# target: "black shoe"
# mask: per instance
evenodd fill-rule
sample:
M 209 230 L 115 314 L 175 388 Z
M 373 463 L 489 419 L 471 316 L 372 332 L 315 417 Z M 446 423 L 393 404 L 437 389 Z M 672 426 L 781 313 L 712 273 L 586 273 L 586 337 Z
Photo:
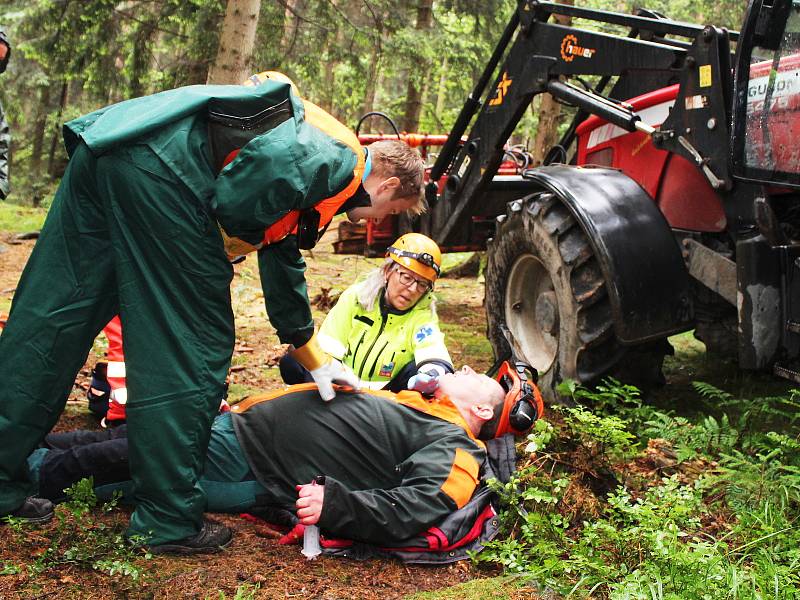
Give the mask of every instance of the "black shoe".
M 49 522 L 54 517 L 54 506 L 51 501 L 43 498 L 33 497 L 27 497 L 22 505 L 15 510 L 2 516 L 2 518 L 10 517 L 27 523 L 38 524 Z
M 231 530 L 224 525 L 204 519 L 203 527 L 196 535 L 172 542 L 150 546 L 149 551 L 154 554 L 173 554 L 186 555 L 218 552 L 230 545 L 233 536 Z

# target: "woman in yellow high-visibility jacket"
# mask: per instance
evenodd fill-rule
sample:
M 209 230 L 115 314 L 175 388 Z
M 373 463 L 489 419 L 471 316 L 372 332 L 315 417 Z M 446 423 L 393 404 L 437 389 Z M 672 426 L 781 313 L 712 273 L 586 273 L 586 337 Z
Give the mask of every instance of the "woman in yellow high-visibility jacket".
M 363 387 L 373 389 L 385 389 L 395 392 L 411 387 L 424 392 L 433 392 L 437 376 L 453 371 L 452 362 L 444 342 L 444 336 L 439 327 L 432 290 L 440 271 L 441 253 L 435 242 L 422 234 L 410 233 L 399 237 L 388 250 L 386 263 L 363 281 L 350 286 L 325 318 L 318 335 L 320 346 L 329 354 L 351 368 L 360 379 Z M 286 383 L 300 383 L 312 380 L 306 370 L 288 354 L 280 362 L 281 375 Z

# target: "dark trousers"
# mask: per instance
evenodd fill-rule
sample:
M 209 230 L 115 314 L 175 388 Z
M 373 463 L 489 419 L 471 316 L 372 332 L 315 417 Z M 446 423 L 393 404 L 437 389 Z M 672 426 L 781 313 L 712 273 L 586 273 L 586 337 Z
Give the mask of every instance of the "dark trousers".
M 93 431 L 75 431 L 51 434 L 47 435 L 41 446 L 50 450 L 45 456 L 39 469 L 39 496 L 58 502 L 65 500 L 64 490 L 90 474 L 96 487 L 131 480 L 128 453 L 127 426 L 122 425 L 112 429 Z
M 279 368 L 281 376 L 284 382 L 289 385 L 313 382 L 313 378 L 308 370 L 289 354 L 285 354 L 279 361 Z M 407 389 L 408 380 L 418 372 L 416 364 L 412 361 L 406 365 L 390 380 L 384 385 L 381 389 L 390 391 L 394 393 Z
M 36 451 L 29 460 L 34 471 L 38 472 L 39 495 L 57 502 L 65 499 L 64 490 L 84 478 L 92 477 L 98 498 L 108 498 L 115 491 L 123 492 L 123 501 L 138 502 L 132 494 L 128 456 L 127 425 L 122 425 L 113 429 L 96 431 L 77 431 L 47 435 L 42 445 L 43 450 Z M 207 509 L 214 512 L 241 512 L 257 505 L 259 496 L 265 493 L 265 488 L 256 480 L 234 431 L 232 416 L 229 411 L 217 417 L 212 424 L 210 439 L 199 484 L 207 498 Z

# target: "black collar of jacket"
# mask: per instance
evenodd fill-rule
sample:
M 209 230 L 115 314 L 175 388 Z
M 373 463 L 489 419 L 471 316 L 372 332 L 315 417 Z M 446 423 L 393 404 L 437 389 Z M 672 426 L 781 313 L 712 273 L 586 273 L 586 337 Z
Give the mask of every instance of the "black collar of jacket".
M 354 194 L 343 203 L 337 210 L 336 214 L 341 214 L 354 208 L 371 206 L 371 198 L 364 188 L 362 182 Z

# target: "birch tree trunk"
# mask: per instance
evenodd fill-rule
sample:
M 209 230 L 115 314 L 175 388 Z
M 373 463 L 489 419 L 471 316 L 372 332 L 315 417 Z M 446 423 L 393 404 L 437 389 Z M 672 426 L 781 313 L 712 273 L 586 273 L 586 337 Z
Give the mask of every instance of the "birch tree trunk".
M 212 84 L 237 84 L 243 82 L 250 74 L 250 64 L 254 46 L 261 1 L 257 0 L 228 0 L 225 18 L 223 24 L 217 56 L 209 71 L 207 83 Z
M 540 95 L 539 113 L 538 124 L 532 150 L 533 166 L 540 165 L 549 149 L 559 140 L 558 128 L 561 118 L 561 106 L 550 94 L 546 93 Z M 571 25 L 571 18 L 567 16 L 557 15 L 554 20 L 561 25 Z M 561 0 L 560 4 L 574 5 L 574 0 Z
M 57 149 L 61 140 L 61 131 L 56 127 L 50 141 L 50 146 L 48 154 L 48 162 L 47 169 L 48 175 L 52 178 L 58 178 L 62 173 L 58 172 L 58 167 L 56 159 Z M 61 124 L 62 120 L 62 115 L 68 103 L 69 82 L 66 80 L 62 80 L 59 104 L 56 121 Z
M 435 117 L 440 126 L 442 122 L 442 115 L 445 109 L 447 76 L 449 67 L 449 58 L 446 53 L 443 58 L 441 69 L 441 74 L 437 89 L 437 95 L 435 109 Z
M 44 85 L 40 87 L 39 100 L 39 104 L 37 108 L 37 113 L 34 124 L 33 135 L 31 161 L 31 170 L 38 178 L 41 168 L 45 142 L 45 136 L 47 121 L 47 115 L 50 109 L 50 85 Z
M 375 48 L 371 56 L 368 71 L 368 79 L 367 77 L 364 101 L 362 105 L 362 116 L 374 110 L 376 93 L 379 83 L 381 74 L 380 69 L 382 57 L 380 48 Z
M 335 100 L 334 98 L 335 88 L 335 71 L 338 61 L 334 58 L 335 50 L 338 44 L 337 38 L 341 30 L 340 28 L 335 33 L 331 33 L 326 36 L 325 41 L 320 53 L 324 67 L 324 71 L 322 75 L 322 87 L 320 99 L 320 106 L 329 113 L 333 113 Z

